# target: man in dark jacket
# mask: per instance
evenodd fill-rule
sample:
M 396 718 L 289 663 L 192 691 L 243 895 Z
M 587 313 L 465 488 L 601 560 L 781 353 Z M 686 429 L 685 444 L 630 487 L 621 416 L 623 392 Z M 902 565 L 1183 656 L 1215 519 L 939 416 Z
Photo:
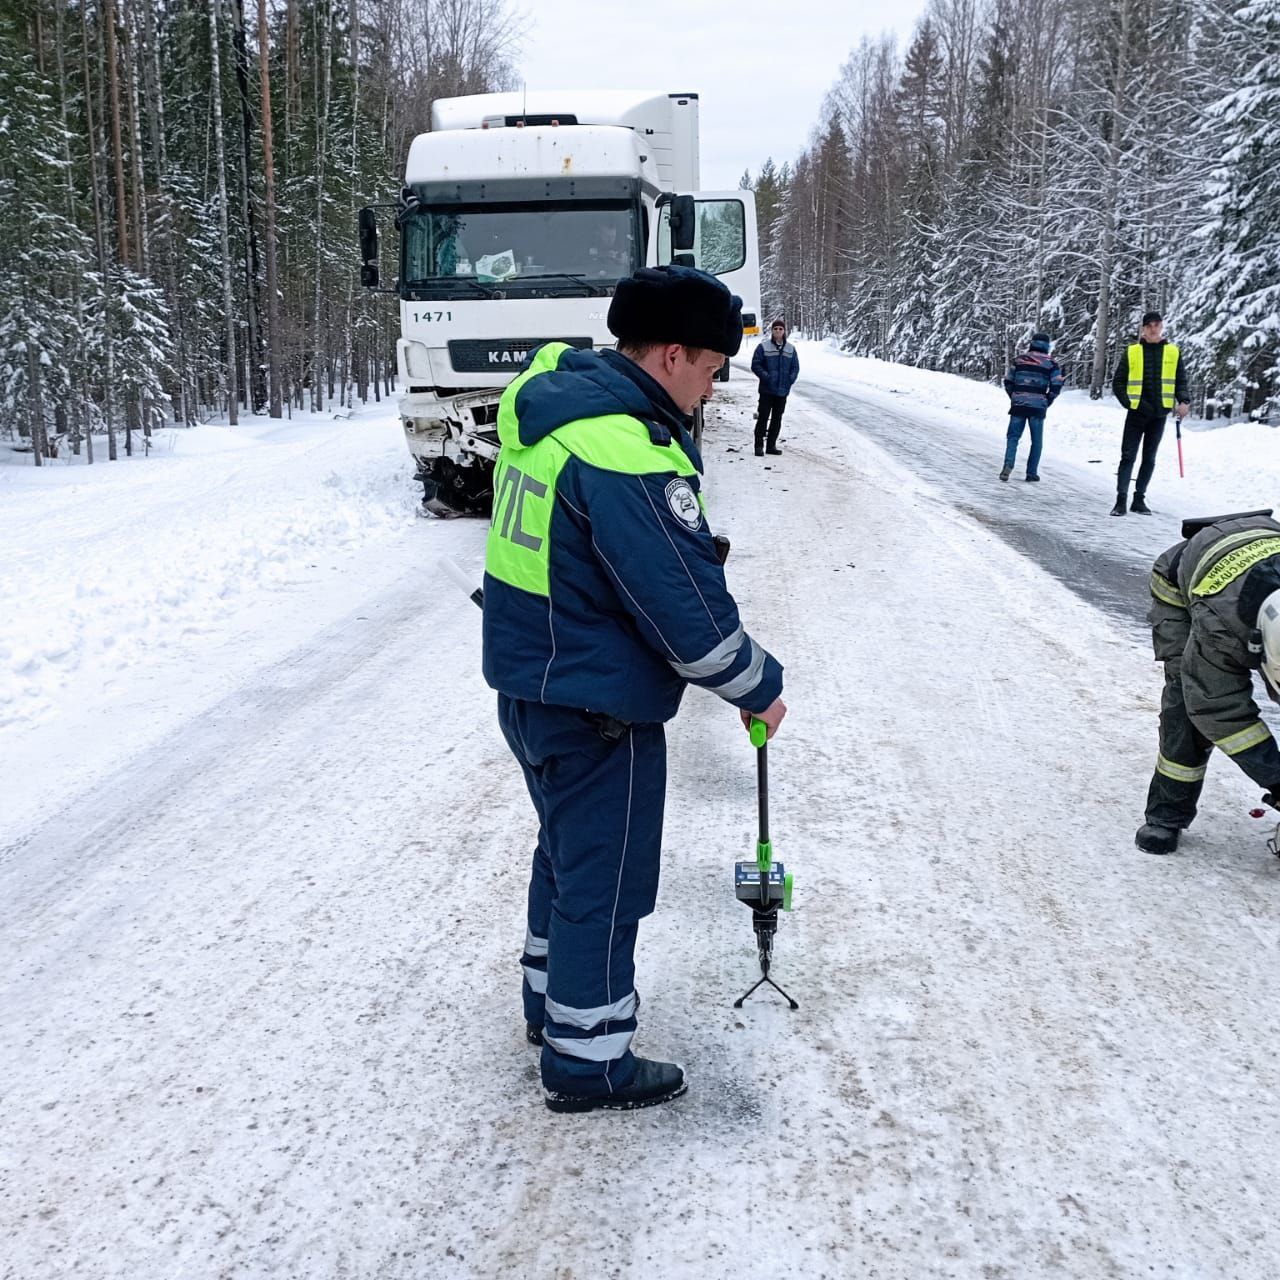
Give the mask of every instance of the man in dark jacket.
M 1062 369 L 1050 355 L 1051 338 L 1042 331 L 1032 334 L 1029 350 L 1016 357 L 1004 380 L 1004 387 L 1010 399 L 1010 417 L 1004 461 L 1000 476 L 1001 481 L 1007 481 L 1014 465 L 1017 449 L 1024 427 L 1030 427 L 1031 446 L 1026 468 L 1026 481 L 1039 482 L 1038 467 L 1042 450 L 1045 413 L 1062 389 L 1064 378 Z
M 1144 823 L 1135 841 L 1143 851 L 1159 854 L 1174 852 L 1181 832 L 1192 823 L 1212 750 L 1217 747 L 1265 790 L 1268 803 L 1280 808 L 1280 751 L 1254 700 L 1252 672 L 1259 669 L 1269 698 L 1280 702 L 1280 525 L 1264 510 L 1184 523 L 1186 539 L 1169 548 L 1154 564 L 1150 582 L 1152 603 L 1149 615 L 1156 659 L 1165 663 L 1165 685 L 1161 706 L 1157 762 L 1149 789 Z
M 755 454 L 781 454 L 777 442 L 788 395 L 798 377 L 799 367 L 798 356 L 793 345 L 787 341 L 785 324 L 779 319 L 772 323 L 770 339 L 759 344 L 753 354 L 752 371 L 759 380 L 759 399 L 755 435 Z M 767 426 L 767 451 L 765 446 Z
M 553 1111 L 628 1109 L 666 1102 L 687 1088 L 683 1068 L 632 1054 L 637 1010 L 633 957 L 638 924 L 655 906 L 666 778 L 664 723 L 675 715 L 687 684 L 701 685 L 773 732 L 784 717 L 781 665 L 744 630 L 724 575 L 700 492 L 701 460 L 685 418 L 713 392 L 713 375 L 742 342 L 741 302 L 713 275 L 674 266 L 642 269 L 618 284 L 607 317 L 619 349 L 581 352 L 561 342 L 544 345 L 502 395 L 484 590 L 484 675 L 497 694 L 500 726 L 522 769 L 540 824 L 528 896 L 523 995 L 528 1039 L 539 1045 L 546 1103 Z
M 1132 504 L 1128 509 L 1140 514 L 1151 514 L 1144 497 L 1154 470 L 1156 456 L 1170 408 L 1181 420 L 1189 412 L 1190 400 L 1185 372 L 1178 347 L 1163 340 L 1164 323 L 1160 313 L 1151 310 L 1143 316 L 1139 342 L 1127 347 L 1116 369 L 1112 385 L 1114 395 L 1128 411 L 1124 423 L 1121 456 L 1117 474 L 1117 501 L 1110 514 L 1117 517 L 1126 514 L 1129 482 L 1140 444 L 1142 448 L 1142 460 L 1135 485 Z

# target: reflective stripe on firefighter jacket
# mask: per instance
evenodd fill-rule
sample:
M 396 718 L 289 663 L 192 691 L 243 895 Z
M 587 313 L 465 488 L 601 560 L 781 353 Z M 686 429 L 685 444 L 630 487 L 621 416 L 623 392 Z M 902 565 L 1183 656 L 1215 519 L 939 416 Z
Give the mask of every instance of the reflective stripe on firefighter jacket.
M 1251 570 L 1273 557 L 1280 557 L 1280 523 L 1264 516 L 1225 519 L 1205 527 L 1192 538 L 1168 549 L 1155 563 L 1151 578 L 1153 643 L 1156 659 L 1165 663 L 1167 678 L 1179 680 L 1188 717 L 1201 734 L 1234 760 L 1255 782 L 1268 787 L 1280 780 L 1280 752 L 1255 703 L 1252 673 L 1256 664 L 1248 647 L 1257 619 L 1240 617 L 1241 595 Z M 1157 771 L 1177 781 L 1193 781 L 1197 766 L 1159 757 Z

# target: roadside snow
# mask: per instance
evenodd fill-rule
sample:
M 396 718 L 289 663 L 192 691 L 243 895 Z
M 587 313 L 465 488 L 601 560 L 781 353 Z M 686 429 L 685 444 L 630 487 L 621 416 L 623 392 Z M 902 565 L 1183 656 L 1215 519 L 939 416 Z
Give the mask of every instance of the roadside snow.
M 326 414 L 301 416 L 288 423 L 256 418 L 235 428 L 212 425 L 158 432 L 151 456 L 91 467 L 70 458 L 42 467 L 0 466 L 0 600 L 0 728 L 57 713 L 73 677 L 106 684 L 196 636 L 217 631 L 241 599 L 285 588 L 328 552 L 354 549 L 402 528 L 415 517 L 409 465 L 393 406 L 385 402 L 344 421 Z
M 1256 508 L 1261 494 L 1265 505 L 1280 505 L 1280 429 L 1252 422 L 1225 424 L 1189 418 L 1182 426 L 1185 478 L 1179 478 L 1175 433 L 1171 416 L 1158 456 L 1152 489 L 1157 501 L 1176 502 L 1181 512 L 1210 514 Z M 848 355 L 829 342 L 795 340 L 802 367 L 797 391 L 803 393 L 805 381 L 892 398 L 899 408 L 908 401 L 913 412 L 932 408 L 939 430 L 968 429 L 990 437 L 993 471 L 999 470 L 1008 422 L 1009 399 L 1001 387 L 949 374 Z M 1047 412 L 1042 472 L 1051 472 L 1057 459 L 1068 460 L 1095 477 L 1099 488 L 1113 494 L 1125 411 L 1111 398 L 1108 384 L 1106 399 L 1091 401 L 1086 390 L 1068 388 Z M 1030 445 L 1029 435 L 1024 432 L 1017 457 L 1024 464 Z M 928 449 L 928 438 L 922 438 L 920 448 Z

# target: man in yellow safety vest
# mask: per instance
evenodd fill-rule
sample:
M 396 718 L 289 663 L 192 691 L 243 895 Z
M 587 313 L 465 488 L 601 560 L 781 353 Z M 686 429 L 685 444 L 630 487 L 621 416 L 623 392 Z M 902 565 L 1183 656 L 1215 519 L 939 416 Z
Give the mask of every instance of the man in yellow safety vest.
M 1117 474 L 1117 501 L 1111 512 L 1112 516 L 1124 516 L 1127 510 L 1140 514 L 1151 514 L 1144 497 L 1154 470 L 1156 456 L 1170 408 L 1181 420 L 1189 412 L 1190 402 L 1185 372 L 1178 346 L 1163 340 L 1164 322 L 1159 312 L 1150 311 L 1143 315 L 1139 342 L 1129 345 L 1122 355 L 1113 378 L 1112 389 L 1116 397 L 1128 411 L 1124 424 L 1121 456 Z M 1128 505 L 1128 488 L 1140 444 L 1142 448 L 1142 460 L 1134 487 L 1132 504 Z

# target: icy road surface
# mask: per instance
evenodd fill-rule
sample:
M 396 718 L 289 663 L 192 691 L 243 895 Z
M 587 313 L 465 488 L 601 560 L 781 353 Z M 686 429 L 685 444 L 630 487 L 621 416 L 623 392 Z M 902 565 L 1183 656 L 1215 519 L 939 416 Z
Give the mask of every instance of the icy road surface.
M 234 635 L 193 636 L 114 700 L 109 726 L 76 709 L 0 740 L 26 823 L 0 823 L 0 1277 L 556 1278 L 671 1277 L 1274 1277 L 1280 1264 L 1276 1191 L 1280 1142 L 1280 868 L 1246 811 L 1256 794 L 1228 764 L 1213 762 L 1201 819 L 1176 857 L 1153 859 L 1132 848 L 1151 763 L 1160 677 L 1135 626 L 1089 604 L 960 508 L 988 509 L 995 474 L 941 486 L 914 476 L 877 443 L 865 412 L 838 417 L 796 396 L 781 459 L 751 457 L 748 383 L 735 376 L 707 431 L 708 489 L 713 522 L 734 540 L 729 571 L 749 628 L 786 663 L 790 715 L 770 754 L 774 848 L 796 876 L 796 910 L 780 924 L 775 975 L 802 1003 L 796 1014 L 768 998 L 730 1007 L 756 974 L 748 913 L 732 899 L 732 863 L 752 851 L 755 775 L 737 715 L 697 692 L 672 727 L 664 877 L 658 912 L 640 928 L 641 1050 L 687 1063 L 691 1092 L 671 1106 L 631 1115 L 552 1116 L 542 1105 L 519 1014 L 517 965 L 532 813 L 478 670 L 479 614 L 434 566 L 448 552 L 478 572 L 484 531 L 479 521 L 399 524 L 284 587 L 261 586 L 257 618 L 237 613 Z M 186 693 L 172 666 L 184 654 L 193 671 Z

